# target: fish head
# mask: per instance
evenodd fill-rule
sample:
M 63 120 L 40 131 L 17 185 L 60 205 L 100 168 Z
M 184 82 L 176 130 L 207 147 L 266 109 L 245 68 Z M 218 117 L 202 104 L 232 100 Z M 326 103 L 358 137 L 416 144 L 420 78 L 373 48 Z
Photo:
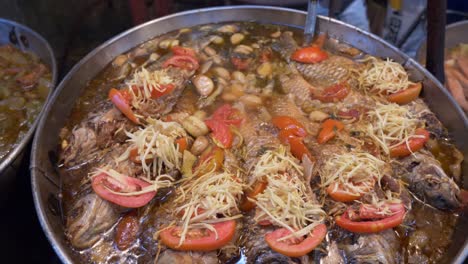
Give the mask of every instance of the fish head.
M 260 252 L 259 252 L 256 257 L 253 263 L 258 264 L 285 264 L 292 263 L 290 258 L 286 256 L 271 250 L 264 250 Z
M 420 175 L 415 183 L 417 191 L 422 191 L 426 200 L 432 205 L 439 209 L 448 210 L 457 208 L 461 206 L 460 200 L 458 198 L 460 190 L 456 183 L 444 172 L 442 168 L 434 164 L 427 165 L 416 172 Z

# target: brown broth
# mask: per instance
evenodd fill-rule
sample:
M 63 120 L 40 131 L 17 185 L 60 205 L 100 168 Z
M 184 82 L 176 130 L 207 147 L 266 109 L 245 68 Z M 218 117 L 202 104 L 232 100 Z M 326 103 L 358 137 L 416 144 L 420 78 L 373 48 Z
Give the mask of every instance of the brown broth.
M 429 263 L 436 263 L 450 242 L 450 238 L 457 219 L 457 215 L 432 209 L 415 202 L 411 216 L 414 220 L 414 225 L 409 228 L 399 229 L 401 253 L 404 257 L 404 262 L 408 263 L 410 254 L 421 254 L 430 259 Z M 66 126 L 67 133 L 61 139 L 68 137 L 73 128 L 86 119 L 88 114 L 96 110 L 96 106 L 100 106 L 107 99 L 107 95 L 110 88 L 123 86 L 123 80 L 112 80 L 117 75 L 121 68 L 109 64 L 104 70 L 91 80 L 76 104 Z M 240 26 L 241 32 L 248 33 L 242 44 L 251 45 L 261 40 L 269 39 L 271 34 L 279 29 L 283 31 L 288 30 L 293 31 L 298 42 L 302 42 L 300 31 L 282 26 L 272 25 L 262 25 L 254 23 L 236 23 Z M 260 78 L 255 75 L 255 69 L 248 71 L 254 75 L 251 85 L 252 91 L 244 93 L 260 94 L 272 82 L 271 97 L 277 96 L 283 93 L 277 77 L 281 71 L 286 69 L 285 63 L 277 53 L 273 52 L 269 61 L 276 65 L 276 72 L 273 78 Z M 83 177 L 69 182 L 65 181 L 63 203 L 67 212 L 69 206 L 75 202 L 76 196 L 83 183 L 82 179 L 91 171 L 88 166 L 72 173 Z M 140 49 L 145 49 L 144 55 L 140 55 L 129 59 L 128 63 L 133 65 L 127 76 L 131 75 L 138 66 L 146 62 L 153 52 L 163 56 L 170 50 L 149 45 L 150 41 L 126 53 L 130 57 Z M 108 261 L 113 262 L 106 257 L 112 253 L 118 256 L 121 252 L 107 244 L 96 248 L 79 251 L 79 257 L 83 260 L 87 261 L 91 260 L 97 263 Z M 430 244 L 423 248 L 415 249 L 409 240 L 408 235 L 421 230 L 430 237 Z M 218 107 L 226 103 L 232 103 L 225 94 L 232 91 L 232 86 L 225 88 L 222 94 L 210 105 L 203 108 L 207 116 L 211 115 Z M 231 44 L 228 34 L 223 34 L 224 45 L 210 45 L 217 53 L 224 57 L 236 47 Z M 148 229 L 142 231 L 139 241 L 151 239 L 149 232 L 156 230 L 148 224 L 159 216 L 154 213 L 144 217 L 142 221 L 146 223 L 142 227 Z M 195 39 L 206 31 L 206 26 L 192 28 L 192 33 L 179 35 L 179 40 L 183 42 Z M 141 256 L 149 249 L 140 247 L 131 253 L 124 253 L 134 262 L 136 258 L 140 257 L 140 261 L 151 261 L 152 256 Z M 443 155 L 444 151 L 444 144 L 433 154 L 442 162 L 444 170 L 452 160 Z M 205 75 L 215 80 L 216 86 L 220 81 L 212 67 Z M 232 73 L 235 69 L 234 65 L 226 61 L 221 66 Z M 104 236 L 104 241 L 113 241 L 112 232 L 107 232 Z M 64 178 L 69 177 L 70 171 L 65 168 L 62 172 Z M 172 37 L 178 36 L 179 32 L 171 32 L 166 35 Z M 188 84 L 186 89 L 192 89 L 197 94 L 193 84 Z M 154 207 L 149 211 L 156 211 L 158 203 L 149 205 Z M 92 250 L 101 251 L 101 253 L 92 254 Z M 267 104 L 269 100 L 265 99 L 261 106 Z M 138 209 L 139 213 L 147 209 Z M 241 261 L 246 257 L 242 255 Z
M 0 46 L 0 160 L 4 158 L 21 140 L 28 131 L 42 108 L 42 106 L 46 99 L 51 88 L 51 75 L 50 71 L 45 65 L 41 63 L 38 57 L 32 53 L 24 52 L 13 46 L 9 45 Z

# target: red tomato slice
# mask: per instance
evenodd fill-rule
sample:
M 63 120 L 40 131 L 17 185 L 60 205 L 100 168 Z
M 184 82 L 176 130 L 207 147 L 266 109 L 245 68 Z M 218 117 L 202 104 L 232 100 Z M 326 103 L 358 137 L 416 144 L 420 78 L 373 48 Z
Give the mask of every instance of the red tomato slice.
M 114 88 L 112 88 L 109 92 L 109 98 L 116 107 L 130 120 L 135 124 L 139 124 L 139 120 L 138 119 L 133 112 L 129 104 L 129 100 L 127 95 L 126 97 L 123 91 L 118 90 Z
M 167 67 L 171 66 L 192 71 L 199 69 L 199 65 L 198 61 L 194 57 L 186 55 L 175 55 L 167 59 L 163 64 L 163 68 L 167 68 Z
M 308 134 L 307 133 L 303 125 L 298 121 L 295 118 L 287 116 L 277 116 L 272 118 L 272 123 L 278 128 L 282 130 L 291 130 L 294 134 L 295 135 L 299 137 L 304 137 Z
M 233 220 L 223 222 L 214 224 L 213 225 L 219 238 L 216 238 L 215 232 L 207 229 L 197 229 L 191 230 L 187 233 L 185 241 L 179 246 L 180 239 L 180 235 L 182 231 L 181 227 L 173 227 L 163 230 L 160 234 L 160 238 L 161 242 L 171 249 L 178 250 L 187 251 L 191 250 L 196 251 L 211 251 L 216 250 L 224 246 L 230 242 L 235 234 L 236 222 Z
M 268 48 L 268 49 L 263 50 L 260 55 L 260 62 L 266 62 L 270 61 L 272 57 L 272 53 L 271 49 Z
M 346 230 L 357 233 L 374 233 L 378 232 L 395 227 L 399 225 L 403 222 L 405 215 L 405 209 L 393 213 L 393 215 L 379 220 L 371 221 L 352 221 L 349 217 L 348 211 L 342 215 L 335 218 L 336 224 Z
M 174 55 L 183 55 L 187 56 L 196 57 L 196 55 L 195 51 L 191 48 L 178 46 L 175 46 L 171 48 L 171 52 L 172 51 Z
M 334 187 L 338 184 L 336 183 L 332 183 L 327 187 L 326 191 L 331 198 L 336 201 L 343 202 L 350 202 L 360 198 L 362 194 L 356 194 L 348 192 L 339 187 L 338 188 Z
M 187 138 L 185 137 L 181 137 L 183 138 L 176 139 L 175 142 L 179 147 L 179 152 L 183 153 L 187 148 L 188 144 Z
M 390 156 L 393 157 L 404 157 L 409 155 L 414 152 L 416 152 L 423 148 L 425 143 L 428 141 L 430 135 L 428 131 L 423 128 L 419 128 L 415 130 L 415 135 L 421 137 L 414 137 L 410 138 L 408 141 L 409 149 L 405 141 L 400 144 L 391 148 L 390 149 Z
M 307 155 L 312 162 L 314 158 L 303 142 L 303 138 L 302 137 L 298 137 L 294 134 L 293 130 L 280 130 L 279 134 L 279 138 L 282 143 L 290 146 L 290 150 L 293 155 L 297 158 L 301 160 L 304 155 Z
M 92 187 L 95 193 L 104 199 L 118 205 L 129 208 L 136 208 L 141 207 L 149 203 L 157 193 L 154 191 L 138 195 L 134 195 L 130 196 L 113 193 L 110 190 L 124 194 L 127 192 L 138 191 L 152 184 L 136 178 L 130 177 L 125 176 L 124 182 L 120 182 L 105 173 L 102 173 L 92 178 Z
M 350 86 L 346 83 L 341 83 L 326 88 L 319 94 L 314 94 L 313 97 L 321 101 L 326 103 L 340 101 L 344 99 L 348 95 L 350 91 Z
M 322 128 L 318 136 L 317 141 L 320 145 L 326 142 L 335 137 L 336 133 L 336 131 L 340 131 L 344 129 L 344 124 L 341 122 L 337 120 L 331 119 L 326 119 L 322 125 Z
M 329 55 L 317 46 L 310 46 L 312 47 L 307 47 L 299 49 L 292 54 L 291 59 L 298 62 L 305 63 L 317 63 L 327 59 Z
M 347 111 L 341 111 L 341 109 L 338 113 L 338 117 L 341 119 L 359 119 L 360 115 L 361 114 L 359 110 L 355 109 L 351 109 Z
M 172 84 L 167 84 L 165 85 L 161 84 L 159 88 L 159 90 L 153 87 L 151 87 L 151 98 L 153 99 L 157 99 L 165 95 L 169 94 L 174 90 L 175 86 Z M 135 85 L 132 85 L 131 89 L 132 87 L 133 92 L 138 94 L 138 93 L 142 92 L 143 88 L 144 87 L 139 87 Z
M 252 60 L 251 58 L 245 59 L 240 58 L 236 57 L 231 57 L 231 61 L 234 66 L 235 66 L 237 70 L 244 70 L 248 69 Z
M 323 240 L 327 232 L 327 228 L 324 224 L 320 224 L 311 231 L 313 232 L 304 239 L 299 239 L 295 241 L 289 240 L 279 241 L 277 240 L 292 233 L 288 229 L 282 228 L 276 230 L 265 235 L 265 239 L 270 248 L 279 253 L 291 257 L 300 257 L 306 255 L 319 245 Z
M 165 85 L 160 85 L 160 89 L 163 91 L 160 91 L 156 89 L 152 89 L 151 92 L 151 97 L 152 99 L 156 99 L 168 94 L 169 94 L 174 90 L 175 86 L 172 84 L 169 84 Z
M 230 129 L 229 125 L 239 125 L 242 119 L 232 119 L 233 115 L 237 114 L 237 110 L 233 108 L 230 105 L 226 104 L 216 110 L 213 114 L 211 119 L 205 120 L 205 124 L 213 131 L 213 138 L 219 142 L 226 148 L 231 148 L 233 140 L 233 135 Z
M 272 225 L 272 222 L 269 220 L 262 220 L 257 223 L 261 226 L 268 226 Z
M 221 121 L 216 119 L 208 119 L 210 120 L 205 120 L 205 124 L 212 130 L 212 134 L 213 138 L 223 145 L 224 148 L 230 148 L 232 145 L 233 139 L 233 135 L 228 125 Z
M 372 205 L 365 204 L 361 204 L 359 211 L 359 218 L 362 219 L 380 219 L 385 218 L 392 215 L 395 212 L 404 211 L 405 209 L 403 204 L 401 203 L 388 203 L 378 208 Z M 384 214 L 382 211 L 386 206 L 390 212 L 390 214 Z
M 212 119 L 221 120 L 225 123 L 227 124 L 238 125 L 240 124 L 242 120 L 240 119 L 235 119 L 235 115 L 236 115 L 238 111 L 228 104 L 226 104 L 216 109 L 212 116 Z
M 263 193 L 263 192 L 266 188 L 269 182 L 265 181 L 257 181 L 256 183 L 255 181 L 253 188 L 247 191 L 244 196 L 240 204 L 240 209 L 245 212 L 252 210 L 256 205 L 255 203 L 248 200 L 248 198 L 255 199 L 255 197 L 259 194 Z
M 419 95 L 422 89 L 422 85 L 420 82 L 410 86 L 406 89 L 396 93 L 391 94 L 387 96 L 388 101 L 393 102 L 399 104 L 406 104 L 418 98 Z

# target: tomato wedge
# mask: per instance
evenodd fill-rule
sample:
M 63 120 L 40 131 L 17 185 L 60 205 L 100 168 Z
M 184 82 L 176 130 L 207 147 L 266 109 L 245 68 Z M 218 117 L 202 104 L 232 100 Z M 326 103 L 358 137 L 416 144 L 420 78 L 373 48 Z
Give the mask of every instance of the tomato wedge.
M 196 57 L 196 55 L 195 51 L 191 48 L 179 46 L 175 46 L 171 48 L 172 53 L 175 55 L 183 55 L 187 56 Z
M 191 250 L 196 251 L 211 251 L 216 250 L 224 246 L 230 242 L 235 234 L 236 224 L 235 220 L 231 220 L 213 224 L 216 232 L 206 229 L 199 229 L 189 230 L 183 243 L 179 247 L 180 235 L 182 231 L 182 227 L 173 227 L 163 230 L 160 234 L 160 238 L 161 242 L 171 249 L 178 250 L 187 251 Z
M 263 226 L 268 226 L 272 225 L 272 222 L 269 220 L 262 220 L 258 222 L 258 225 Z
M 336 187 L 337 183 L 332 183 L 327 187 L 326 191 L 331 198 L 336 201 L 343 202 L 350 202 L 360 198 L 362 194 L 359 194 L 351 193 L 347 191 L 339 187 L 341 186 Z
M 414 152 L 416 152 L 423 148 L 425 143 L 428 141 L 430 135 L 428 131 L 426 129 L 422 128 L 417 128 L 414 135 L 419 137 L 413 137 L 408 140 L 408 145 L 404 142 L 391 148 L 390 149 L 390 156 L 393 157 L 404 157 L 409 155 Z M 409 149 L 408 147 L 409 144 Z
M 162 66 L 165 68 L 171 66 L 192 71 L 196 70 L 199 68 L 199 64 L 197 59 L 191 56 L 185 55 L 174 55 L 165 61 Z
M 138 119 L 135 115 L 129 104 L 129 98 L 124 91 L 120 91 L 114 88 L 110 89 L 108 97 L 112 102 L 127 118 L 133 122 L 133 123 L 138 124 L 140 123 Z
M 328 54 L 321 49 L 320 47 L 316 46 L 310 46 L 312 47 L 308 47 L 302 48 L 297 50 L 292 54 L 291 59 L 298 62 L 311 64 L 312 63 L 317 63 L 327 59 L 328 58 Z
M 186 137 L 181 137 L 183 138 L 176 139 L 175 142 L 179 147 L 179 152 L 182 153 L 186 150 L 188 146 L 188 142 Z
M 270 248 L 279 253 L 291 257 L 300 257 L 306 255 L 319 245 L 323 240 L 327 232 L 326 224 L 318 224 L 312 231 L 305 239 L 296 239 L 296 241 L 292 241 L 295 239 L 290 239 L 282 241 L 277 240 L 292 233 L 287 228 L 281 228 L 269 233 L 265 234 L 265 239 L 266 243 L 270 246 Z
M 152 89 L 151 92 L 151 97 L 152 99 L 156 99 L 168 94 L 169 94 L 174 90 L 175 86 L 172 84 L 169 84 L 165 85 L 160 85 L 160 87 L 161 91 L 160 91 L 156 89 Z
M 359 218 L 362 219 L 380 219 L 388 217 L 389 215 L 383 213 L 384 207 L 388 207 L 387 208 L 391 213 L 395 212 L 404 211 L 405 209 L 403 204 L 401 203 L 387 203 L 381 207 L 377 207 L 372 205 L 362 204 L 361 205 L 359 211 Z
M 248 199 L 248 198 L 253 199 L 259 194 L 261 194 L 266 188 L 269 182 L 262 180 L 260 181 L 255 182 L 253 188 L 247 191 L 244 196 L 240 204 L 240 209 L 245 212 L 249 211 L 255 208 L 256 204 Z
M 103 199 L 111 202 L 118 205 L 129 208 L 138 208 L 143 206 L 149 203 L 153 198 L 156 194 L 156 191 L 153 191 L 142 194 L 134 195 L 127 195 L 124 193 L 139 191 L 146 187 L 152 184 L 136 178 L 124 176 L 121 182 L 104 173 L 102 173 L 92 178 L 92 187 L 95 193 Z
M 238 112 L 237 109 L 233 108 L 230 104 L 226 104 L 216 109 L 212 116 L 212 119 L 222 120 L 223 122 L 227 124 L 238 125 L 240 124 L 242 120 L 240 119 L 236 119 L 235 117 Z
M 307 133 L 303 125 L 298 121 L 295 118 L 287 116 L 277 116 L 272 118 L 272 123 L 278 128 L 282 130 L 289 130 L 293 132 L 293 134 L 299 137 L 304 137 L 308 134 Z
M 313 94 L 313 97 L 321 101 L 326 103 L 340 101 L 344 99 L 348 95 L 350 91 L 350 86 L 346 83 L 340 83 L 326 88 L 319 94 Z
M 217 140 L 223 147 L 227 149 L 231 147 L 233 142 L 233 135 L 228 124 L 224 123 L 222 120 L 214 119 L 208 119 L 210 120 L 205 120 L 205 123 L 212 132 L 212 134 L 213 138 Z
M 234 65 L 237 70 L 244 70 L 248 69 L 252 60 L 251 58 L 244 59 L 236 57 L 231 57 L 231 61 L 233 65 Z
M 340 131 L 344 129 L 344 124 L 341 122 L 337 120 L 332 119 L 328 119 L 324 121 L 324 122 L 318 136 L 317 141 L 320 145 L 326 142 L 335 137 L 337 131 Z
M 239 125 L 242 119 L 233 119 L 233 116 L 238 112 L 227 103 L 216 110 L 213 114 L 211 119 L 205 120 L 205 124 L 212 130 L 213 134 L 213 138 L 223 145 L 224 148 L 231 148 L 233 140 L 233 135 L 229 126 L 232 125 Z
M 396 93 L 391 94 L 387 96 L 388 101 L 393 102 L 399 104 L 406 104 L 418 98 L 419 95 L 422 89 L 422 85 L 421 82 L 413 84 L 406 89 Z
M 403 206 L 403 210 L 392 211 L 392 215 L 379 220 L 367 221 L 355 221 L 351 220 L 349 216 L 349 212 L 347 210 L 343 215 L 335 217 L 336 224 L 346 230 L 357 233 L 374 233 L 378 232 L 395 227 L 399 225 L 403 222 L 405 215 L 405 210 Z

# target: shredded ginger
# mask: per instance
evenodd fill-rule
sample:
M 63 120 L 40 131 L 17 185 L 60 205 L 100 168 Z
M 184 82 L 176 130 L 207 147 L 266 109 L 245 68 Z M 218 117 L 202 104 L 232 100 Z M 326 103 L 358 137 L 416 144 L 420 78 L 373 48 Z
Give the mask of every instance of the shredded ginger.
M 259 180 L 263 177 L 269 175 L 276 175 L 281 172 L 283 172 L 291 168 L 295 170 L 302 176 L 303 174 L 303 168 L 298 164 L 298 160 L 290 154 L 284 146 L 280 145 L 275 151 L 270 150 L 266 151 L 259 159 L 252 172 L 253 178 L 249 185 L 251 185 L 257 180 Z
M 326 213 L 322 210 L 320 205 L 315 203 L 307 196 L 306 187 L 302 181 L 303 175 L 303 171 L 302 167 L 298 165 L 298 161 L 281 145 L 277 150 L 273 151 L 270 150 L 261 156 L 260 159 L 253 172 L 254 177 L 260 177 L 268 182 L 267 186 L 263 193 L 256 195 L 256 201 L 252 199 L 260 210 L 255 217 L 255 221 L 269 220 L 274 224 L 286 228 L 291 231 L 291 235 L 285 236 L 279 240 L 283 240 L 291 238 L 304 236 L 308 234 L 319 224 L 324 220 Z
M 156 70 L 151 72 L 146 69 L 142 66 L 141 70 L 135 72 L 131 80 L 125 81 L 133 98 L 131 102 L 132 106 L 138 109 L 141 103 L 145 102 L 147 100 L 151 99 L 152 90 L 156 90 L 160 92 L 164 92 L 166 88 L 163 86 L 173 83 L 174 81 L 167 73 L 167 69 Z M 141 89 L 134 90 L 133 87 L 137 87 Z
M 163 166 L 169 169 L 180 169 L 182 160 L 182 154 L 178 151 L 178 146 L 174 141 L 179 137 L 188 137 L 185 131 L 177 122 L 165 122 L 149 118 L 147 119 L 148 125 L 132 133 L 126 132 L 129 139 L 128 140 L 131 144 L 123 154 L 118 158 L 117 162 L 128 159 L 132 150 L 136 148 L 137 149 L 138 157 L 141 163 L 144 174 L 148 177 L 153 177 L 162 173 Z
M 403 143 L 408 144 L 408 140 L 417 136 L 414 135 L 416 129 L 420 123 L 407 108 L 393 103 L 387 104 L 377 103 L 375 108 L 367 113 L 371 121 L 367 128 L 367 133 L 381 148 L 386 154 L 390 154 L 390 149 L 395 146 Z
M 178 189 L 178 196 L 175 202 L 182 205 L 176 208 L 175 213 L 178 214 L 183 213 L 182 220 L 182 230 L 181 234 L 180 245 L 185 241 L 185 237 L 189 229 L 194 228 L 206 228 L 214 232 L 216 232 L 212 224 L 235 219 L 242 217 L 238 208 L 238 204 L 243 194 L 244 185 L 238 176 L 227 172 L 220 173 L 212 171 L 199 177 L 185 181 Z
M 369 63 L 368 67 L 360 74 L 359 79 L 359 85 L 360 89 L 374 93 L 385 95 L 398 92 L 403 90 L 413 84 L 413 83 L 409 81 L 408 75 L 404 68 L 400 64 L 389 59 L 383 60 L 378 59 L 374 57 L 369 57 L 364 61 Z
M 145 177 L 140 177 L 138 178 L 152 184 L 146 187 L 145 187 L 140 190 L 136 191 L 124 192 L 117 192 L 104 186 L 109 192 L 123 196 L 132 196 L 139 195 L 151 192 L 157 192 L 159 189 L 169 187 L 173 185 L 174 179 L 170 175 L 165 174 L 159 175 L 153 180 Z M 124 186 L 126 185 L 124 178 L 128 176 L 123 175 L 116 171 L 108 167 L 101 167 L 103 168 L 98 168 L 91 174 L 91 178 L 103 173 L 107 174 L 110 177 L 114 180 L 120 183 Z
M 389 191 L 391 190 L 386 190 L 384 193 L 384 197 L 378 197 L 376 193 L 371 191 L 370 195 L 370 199 L 369 203 L 363 204 L 363 206 L 371 206 L 379 209 L 376 213 L 384 216 L 387 215 L 391 215 L 392 213 L 388 205 L 391 204 L 398 204 L 403 202 L 398 198 L 399 194 Z
M 322 186 L 325 187 L 329 186 L 333 183 L 339 183 L 335 185 L 335 189 L 339 187 L 350 193 L 356 194 L 357 193 L 363 193 L 367 192 L 373 188 L 375 182 L 379 182 L 386 171 L 386 163 L 370 154 L 363 152 L 350 152 L 352 153 L 336 154 L 326 161 L 320 172 L 321 182 Z

